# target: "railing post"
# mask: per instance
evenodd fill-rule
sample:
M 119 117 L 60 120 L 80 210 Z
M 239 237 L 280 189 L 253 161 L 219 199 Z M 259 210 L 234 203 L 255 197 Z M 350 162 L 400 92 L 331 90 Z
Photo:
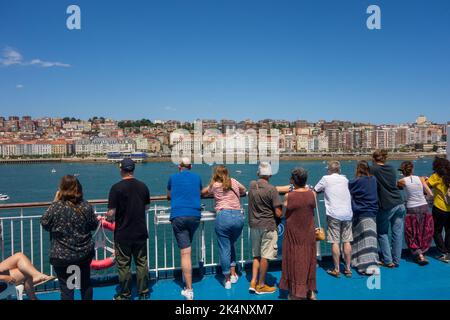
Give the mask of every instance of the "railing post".
M 21 243 L 20 248 L 21 246 L 21 252 L 25 251 L 24 250 L 23 248 L 24 248 L 23 244 L 24 240 L 23 233 L 24 232 L 23 229 L 23 209 L 24 208 L 20 209 L 20 235 Z
M 205 234 L 205 222 L 202 222 L 201 225 L 201 248 L 200 252 L 201 256 L 201 261 L 204 266 L 206 259 L 206 251 Z
M 154 212 L 154 231 L 155 249 L 155 274 L 157 280 L 159 276 L 158 265 L 158 244 L 157 225 L 157 206 L 155 203 Z
M 4 258 L 4 244 L 3 237 L 4 239 L 3 230 L 3 220 L 0 220 L 0 247 L 2 252 L 1 253 L 1 259 L 3 262 Z

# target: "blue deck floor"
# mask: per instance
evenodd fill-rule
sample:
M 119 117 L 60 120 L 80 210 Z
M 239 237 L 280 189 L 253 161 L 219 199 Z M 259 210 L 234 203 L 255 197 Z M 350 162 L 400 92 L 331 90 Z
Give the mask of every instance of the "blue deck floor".
M 317 275 L 318 295 L 319 300 L 376 300 L 380 299 L 397 300 L 410 300 L 427 299 L 446 300 L 450 299 L 450 264 L 446 264 L 430 257 L 430 265 L 421 267 L 410 261 L 403 260 L 399 268 L 393 269 L 381 268 L 381 288 L 370 290 L 367 286 L 367 278 L 356 274 L 351 278 L 342 277 L 337 279 L 327 275 L 325 269 L 329 265 L 319 266 Z M 257 300 L 286 299 L 286 293 L 278 290 L 275 294 L 259 296 L 248 292 L 249 280 L 249 274 L 244 271 L 237 284 L 233 285 L 232 290 L 225 290 L 221 283 L 220 277 L 216 275 L 206 275 L 199 281 L 195 280 L 193 285 L 196 300 Z M 177 279 L 165 279 L 151 284 L 151 300 L 176 300 L 183 299 L 180 295 L 180 285 Z M 116 290 L 116 286 L 107 286 L 105 287 L 95 287 L 94 292 L 94 300 L 111 300 Z M 45 300 L 59 300 L 59 292 L 39 293 L 39 298 Z M 268 276 L 269 282 L 278 283 L 281 276 L 281 271 L 271 271 Z

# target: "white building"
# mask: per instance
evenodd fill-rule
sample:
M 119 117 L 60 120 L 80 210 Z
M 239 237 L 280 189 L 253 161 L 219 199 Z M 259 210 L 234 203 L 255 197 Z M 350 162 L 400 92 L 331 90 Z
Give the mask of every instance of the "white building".
M 308 150 L 308 144 L 309 136 L 306 134 L 299 134 L 301 135 L 297 135 L 297 151 L 300 152 L 304 152 Z
M 83 139 L 76 141 L 75 146 L 75 153 L 78 154 L 92 155 L 93 154 L 105 154 L 109 152 L 116 152 L 131 153 L 136 151 L 136 142 L 132 139 L 103 138 L 96 138 L 92 139 Z

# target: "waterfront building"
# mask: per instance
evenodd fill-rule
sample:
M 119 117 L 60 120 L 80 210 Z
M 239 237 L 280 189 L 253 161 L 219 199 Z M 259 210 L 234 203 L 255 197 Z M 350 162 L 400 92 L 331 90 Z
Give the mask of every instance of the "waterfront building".
M 103 155 L 109 152 L 126 152 L 131 153 L 136 151 L 136 145 L 134 140 L 127 138 L 123 139 L 111 138 L 95 138 L 93 139 L 82 139 L 75 142 L 75 151 L 77 155 L 92 155 L 101 154 Z

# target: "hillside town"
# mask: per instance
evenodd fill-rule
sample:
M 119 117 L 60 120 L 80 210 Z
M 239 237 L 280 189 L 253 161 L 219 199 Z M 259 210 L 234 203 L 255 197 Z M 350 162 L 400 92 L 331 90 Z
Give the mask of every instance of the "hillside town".
M 29 116 L 0 117 L 0 157 L 5 159 L 52 157 L 100 157 L 112 153 L 127 153 L 142 152 L 149 156 L 169 156 L 173 147 L 194 148 L 192 136 L 194 129 L 194 122 L 151 120 L 146 119 L 118 121 L 97 116 L 87 120 L 72 118 L 52 118 L 48 117 L 35 119 Z M 202 132 L 215 132 L 212 139 L 217 139 L 217 133 L 227 135 L 251 131 L 257 133 L 265 129 L 268 133 L 269 144 L 281 154 L 305 154 L 369 152 L 376 149 L 386 149 L 398 152 L 445 152 L 447 132 L 447 124 L 432 123 L 422 114 L 413 123 L 377 125 L 368 123 L 353 123 L 349 121 L 327 121 L 309 122 L 305 120 L 292 121 L 267 119 L 258 121 L 246 120 L 242 121 L 226 120 L 196 120 L 201 124 Z M 278 129 L 276 140 L 269 135 Z

